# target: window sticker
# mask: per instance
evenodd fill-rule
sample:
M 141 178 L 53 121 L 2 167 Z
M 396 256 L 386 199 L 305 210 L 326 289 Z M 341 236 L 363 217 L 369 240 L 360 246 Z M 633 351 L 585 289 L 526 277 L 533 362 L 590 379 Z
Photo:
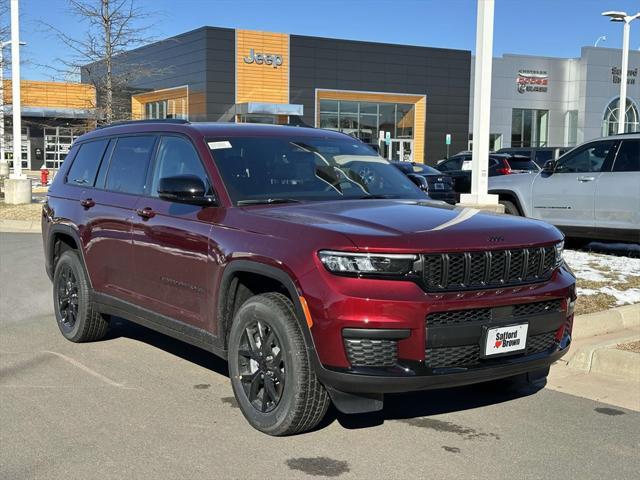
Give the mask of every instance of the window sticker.
M 228 149 L 233 147 L 229 141 L 215 141 L 213 142 L 208 142 L 208 145 L 211 150 L 224 149 Z

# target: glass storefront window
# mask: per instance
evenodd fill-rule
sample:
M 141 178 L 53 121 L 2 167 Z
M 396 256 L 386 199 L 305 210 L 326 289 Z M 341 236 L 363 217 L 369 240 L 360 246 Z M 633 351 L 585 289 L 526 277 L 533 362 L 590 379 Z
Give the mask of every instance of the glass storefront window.
M 395 124 L 396 126 L 395 118 L 396 104 L 379 104 L 379 130 L 386 132 L 390 132 L 391 138 L 396 138 Z
M 546 146 L 548 142 L 548 110 L 520 109 L 512 109 L 511 147 L 531 147 Z
M 415 107 L 411 104 L 384 103 L 321 99 L 319 103 L 320 112 L 319 119 L 319 128 L 337 130 L 360 139 L 365 143 L 377 145 L 380 131 L 389 132 L 391 138 L 406 139 L 413 139 L 415 122 Z M 408 146 L 406 151 L 410 153 Z
M 397 133 L 397 138 L 413 138 L 414 114 L 414 106 L 409 104 L 398 104 L 397 107 L 396 119 Z
M 160 119 L 175 118 L 186 119 L 188 118 L 186 97 L 150 102 L 145 104 L 145 119 Z
M 578 116 L 578 110 L 572 110 L 567 112 L 567 140 L 566 145 L 571 146 L 576 145 L 577 143 Z
M 58 127 L 44 128 L 45 167 L 50 168 L 60 168 L 70 149 L 74 141 L 81 135 L 85 133 L 85 129 L 80 128 Z

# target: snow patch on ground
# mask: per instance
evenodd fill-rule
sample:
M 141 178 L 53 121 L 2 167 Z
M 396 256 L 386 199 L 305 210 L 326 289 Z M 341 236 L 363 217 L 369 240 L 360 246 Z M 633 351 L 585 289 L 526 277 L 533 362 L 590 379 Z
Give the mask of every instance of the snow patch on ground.
M 607 294 L 611 295 L 616 298 L 616 305 L 622 305 L 629 304 L 640 303 L 640 289 L 636 288 L 632 288 L 627 290 L 620 291 L 614 287 L 609 287 L 607 286 L 600 289 L 601 292 Z
M 565 250 L 564 255 L 565 260 L 569 266 L 580 280 L 626 282 L 628 276 L 640 276 L 640 258 L 634 258 L 571 250 Z
M 584 296 L 595 295 L 601 293 L 613 296 L 617 305 L 640 303 L 640 288 L 627 288 L 630 277 L 640 277 L 640 258 L 634 258 L 581 251 L 565 250 L 564 259 L 578 279 L 577 293 Z M 603 287 L 595 288 L 580 287 L 581 282 L 587 281 L 604 283 Z

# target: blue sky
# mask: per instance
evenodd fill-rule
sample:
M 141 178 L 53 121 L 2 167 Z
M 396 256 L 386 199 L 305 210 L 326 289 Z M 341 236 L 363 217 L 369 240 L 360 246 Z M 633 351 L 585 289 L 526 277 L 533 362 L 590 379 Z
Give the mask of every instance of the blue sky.
M 224 0 L 137 0 L 138 4 L 150 12 L 155 12 L 155 25 L 151 35 L 163 38 L 206 25 L 241 28 L 308 35 L 474 50 L 476 0 Z M 599 46 L 621 48 L 622 25 L 611 23 L 599 14 L 606 10 L 624 10 L 630 13 L 640 11 L 640 0 L 496 0 L 494 43 L 494 55 L 509 53 L 569 57 L 579 56 L 581 46 L 592 45 L 601 34 L 608 38 Z M 28 44 L 23 51 L 24 66 L 22 76 L 27 79 L 51 79 L 51 72 L 40 66 L 50 64 L 54 59 L 65 55 L 64 46 L 43 27 L 43 22 L 51 23 L 66 31 L 81 33 L 82 27 L 68 11 L 66 0 L 20 0 L 22 17 L 21 36 Z M 631 49 L 640 49 L 640 21 L 636 21 L 631 30 Z

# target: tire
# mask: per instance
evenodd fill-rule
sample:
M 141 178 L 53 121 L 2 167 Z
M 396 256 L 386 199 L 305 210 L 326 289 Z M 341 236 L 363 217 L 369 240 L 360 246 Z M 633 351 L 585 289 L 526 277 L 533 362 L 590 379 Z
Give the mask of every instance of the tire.
M 88 279 L 80 255 L 74 250 L 67 250 L 60 257 L 55 266 L 53 281 L 53 297 L 55 314 L 58 326 L 63 336 L 69 340 L 76 343 L 100 340 L 104 337 L 108 329 L 108 321 L 106 317 L 96 311 L 93 305 Z
M 229 338 L 229 370 L 232 387 L 239 406 L 247 421 L 256 429 L 269 435 L 282 436 L 299 433 L 310 430 L 322 420 L 330 403 L 328 394 L 315 375 L 300 326 L 296 317 L 293 304 L 286 296 L 278 293 L 267 293 L 251 297 L 240 307 L 233 320 Z
M 521 214 L 519 210 L 515 204 L 513 202 L 504 200 L 499 202 L 500 204 L 504 205 L 505 209 L 505 214 L 517 216 L 521 216 Z

